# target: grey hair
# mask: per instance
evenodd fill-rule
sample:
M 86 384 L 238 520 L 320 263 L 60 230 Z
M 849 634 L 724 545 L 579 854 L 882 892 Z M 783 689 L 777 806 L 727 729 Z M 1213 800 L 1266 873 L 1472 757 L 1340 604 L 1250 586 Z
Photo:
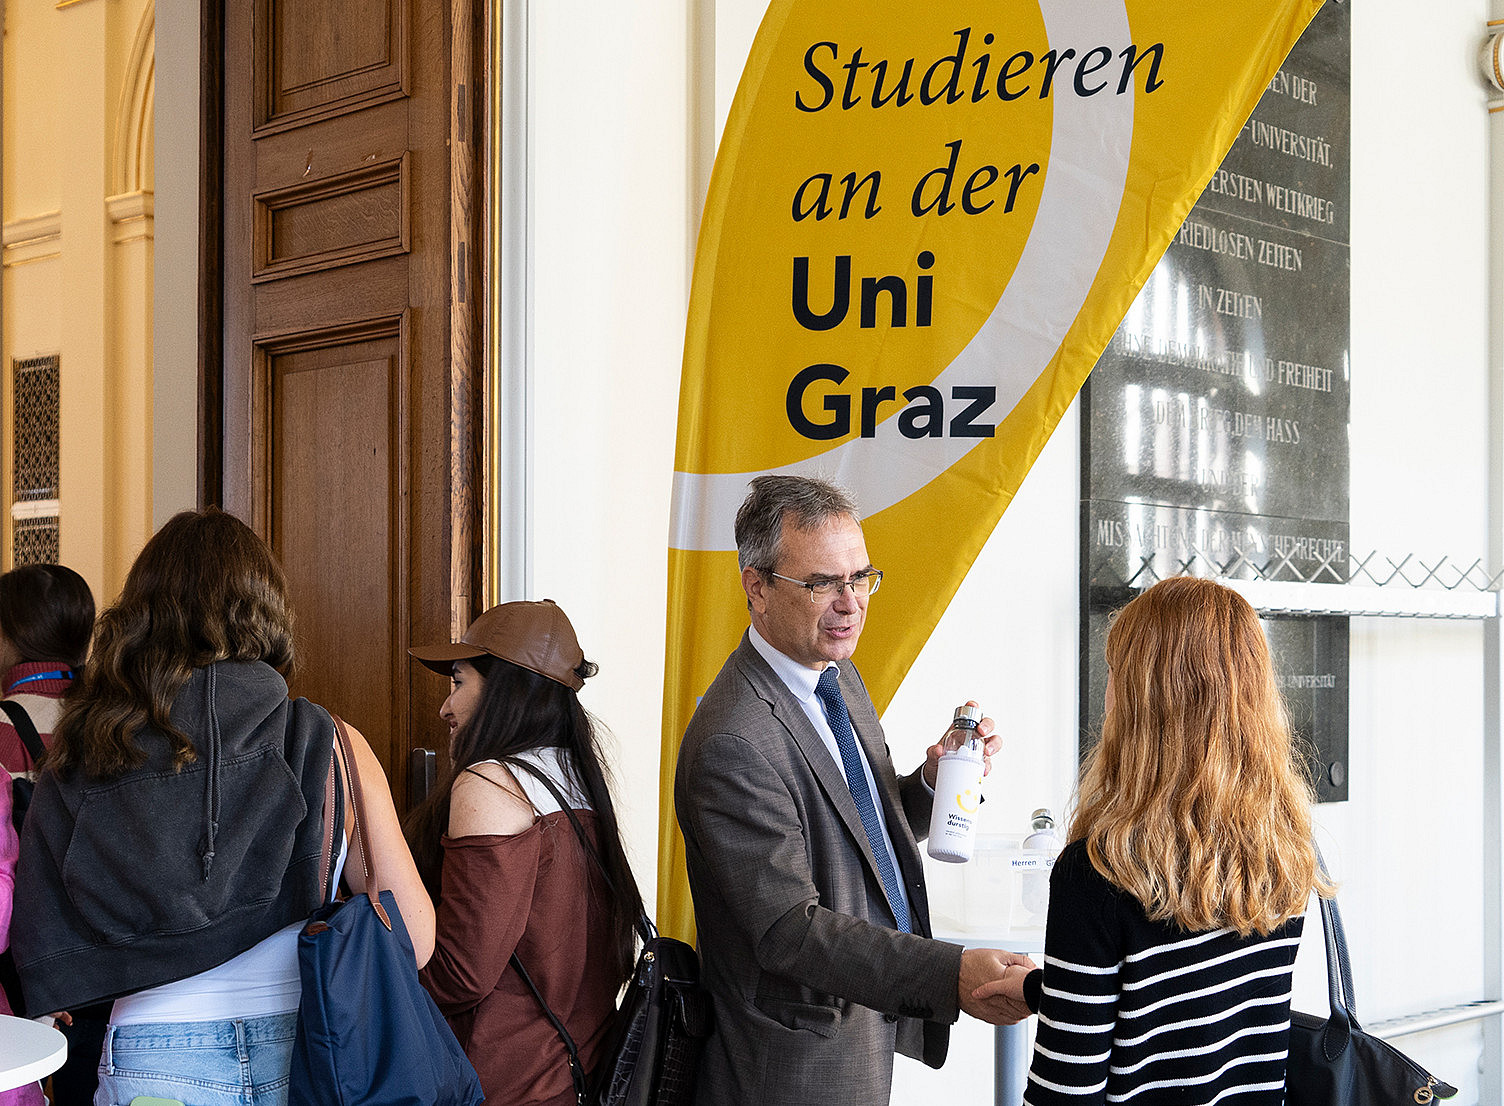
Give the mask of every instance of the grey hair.
M 848 493 L 831 482 L 816 478 L 770 474 L 754 478 L 750 484 L 751 490 L 738 511 L 735 522 L 735 534 L 740 570 L 751 568 L 763 574 L 774 572 L 781 550 L 781 538 L 785 517 L 799 530 L 814 530 L 833 517 L 844 516 L 859 524 L 860 520 L 854 501 Z

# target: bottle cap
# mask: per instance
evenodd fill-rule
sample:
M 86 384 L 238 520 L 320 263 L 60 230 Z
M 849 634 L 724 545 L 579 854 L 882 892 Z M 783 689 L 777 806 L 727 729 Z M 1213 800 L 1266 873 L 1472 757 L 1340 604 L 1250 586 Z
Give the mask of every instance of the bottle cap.
M 1050 808 L 1040 808 L 1032 812 L 1031 820 L 1038 828 L 1038 824 L 1041 820 L 1050 826 L 1054 826 L 1054 819 Z
M 975 728 L 984 716 L 982 709 L 978 706 L 967 704 L 956 708 L 953 724 L 960 724 L 969 728 Z

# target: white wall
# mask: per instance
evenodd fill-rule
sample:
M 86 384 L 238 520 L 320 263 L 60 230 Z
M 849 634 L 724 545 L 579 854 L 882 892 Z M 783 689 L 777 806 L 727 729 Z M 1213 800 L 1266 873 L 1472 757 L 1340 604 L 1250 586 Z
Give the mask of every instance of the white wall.
M 688 13 L 679 5 L 604 5 L 583 0 L 530 3 L 529 60 L 532 87 L 534 451 L 533 598 L 552 597 L 568 611 L 588 655 L 602 666 L 581 697 L 618 737 L 618 788 L 628 843 L 647 901 L 656 894 L 657 797 L 666 591 L 666 546 L 679 371 L 693 234 L 689 146 Z

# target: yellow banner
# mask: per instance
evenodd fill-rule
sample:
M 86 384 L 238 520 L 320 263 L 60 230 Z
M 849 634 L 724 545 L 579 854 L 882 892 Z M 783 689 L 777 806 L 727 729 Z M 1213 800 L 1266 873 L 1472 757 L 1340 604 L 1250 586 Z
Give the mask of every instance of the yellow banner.
M 694 708 L 748 623 L 734 549 L 733 520 L 751 477 L 770 471 L 826 476 L 855 494 L 873 562 L 885 572 L 880 614 L 868 621 L 856 659 L 879 712 L 883 711 L 1029 469 L 1145 281 L 1321 0 L 993 0 L 987 4 L 898 0 L 773 0 L 755 39 L 717 154 L 698 243 L 683 362 L 670 544 L 658 911 L 663 932 L 687 938 L 694 925 L 671 794 L 678 746 Z

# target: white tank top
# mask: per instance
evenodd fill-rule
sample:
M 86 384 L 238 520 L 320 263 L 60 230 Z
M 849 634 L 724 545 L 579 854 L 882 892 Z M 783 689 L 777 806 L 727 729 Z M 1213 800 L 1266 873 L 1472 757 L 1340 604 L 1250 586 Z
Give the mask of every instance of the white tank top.
M 299 921 L 279 930 L 223 964 L 184 979 L 145 990 L 115 1000 L 110 1020 L 114 1024 L 214 1021 L 240 1019 L 297 1011 L 300 1003 L 301 987 L 296 939 L 305 922 Z M 342 842 L 335 873 L 336 886 L 344 866 L 349 844 Z
M 575 784 L 566 771 L 564 758 L 569 754 L 556 747 L 544 747 L 517 754 L 516 759 L 524 761 L 536 767 L 550 779 L 575 810 L 591 810 L 592 806 L 583 789 Z M 511 771 L 514 777 L 540 816 L 559 811 L 559 804 L 547 787 L 527 771 Z M 494 759 L 476 763 L 495 764 L 501 763 Z

